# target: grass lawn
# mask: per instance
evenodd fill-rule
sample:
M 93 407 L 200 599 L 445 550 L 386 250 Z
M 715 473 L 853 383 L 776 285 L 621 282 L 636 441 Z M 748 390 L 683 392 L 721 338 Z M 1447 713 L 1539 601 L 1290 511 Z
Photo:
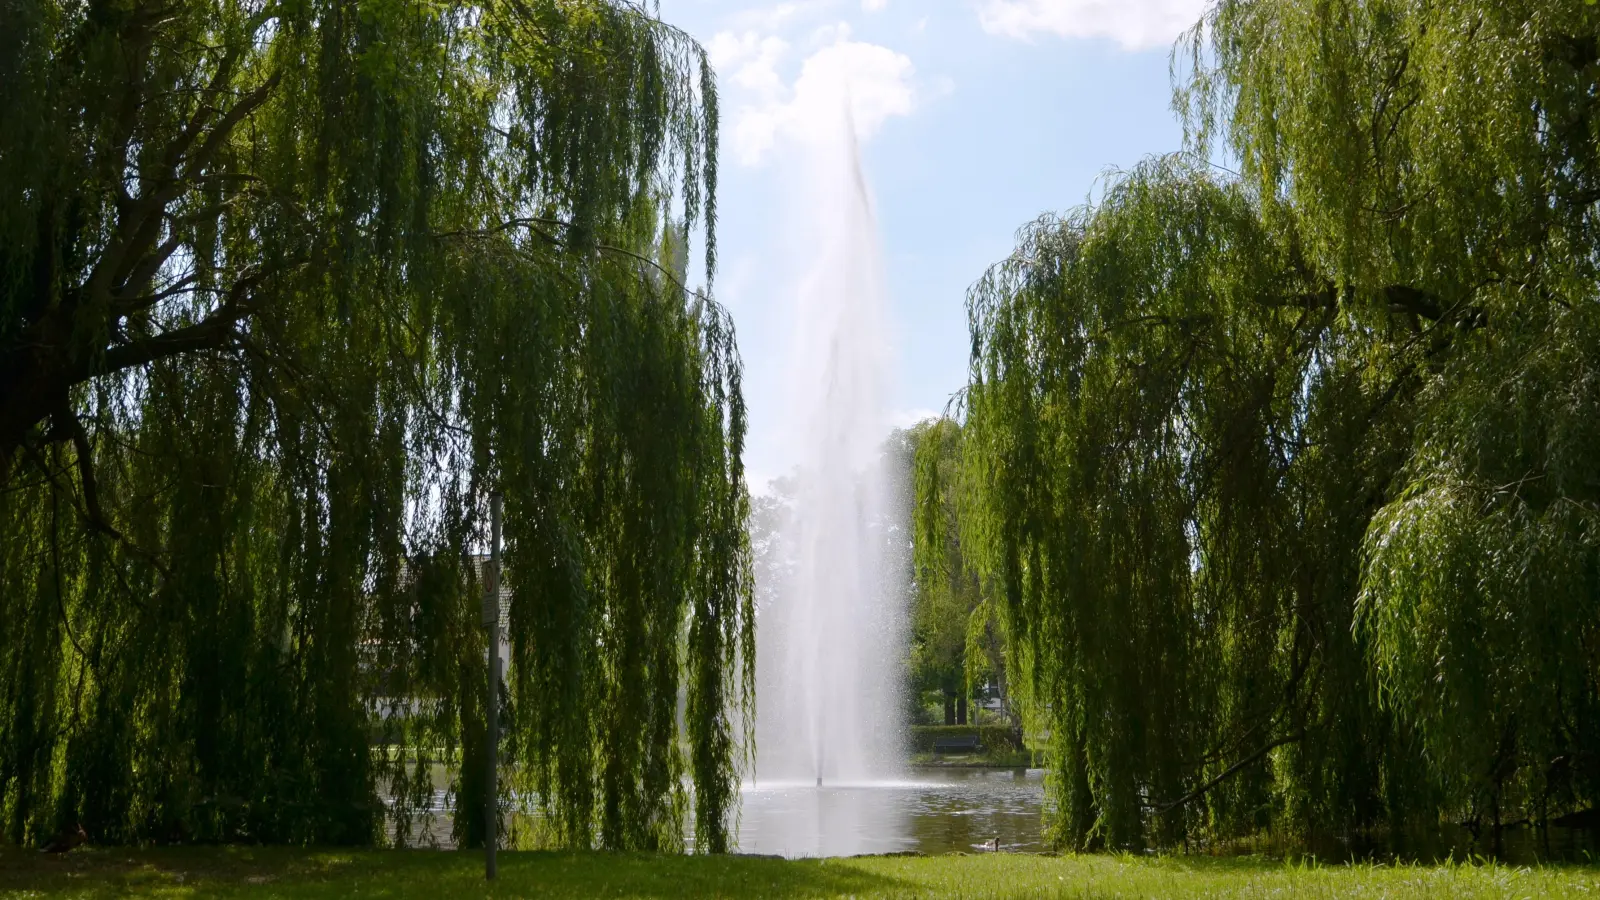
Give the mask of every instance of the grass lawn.
M 136 850 L 84 848 L 62 857 L 0 848 L 0 897 L 252 897 L 319 898 L 590 897 L 659 898 L 740 897 L 813 897 L 1152 898 L 1156 897 L 1325 898 L 1600 898 L 1600 866 L 1527 868 L 1486 865 L 1426 866 L 1303 866 L 1252 858 L 985 855 L 928 857 L 880 857 L 809 861 L 738 857 L 711 858 L 589 853 L 505 853 L 500 856 L 500 881 L 486 888 L 479 854 L 417 851 L 318 851 L 237 847 Z

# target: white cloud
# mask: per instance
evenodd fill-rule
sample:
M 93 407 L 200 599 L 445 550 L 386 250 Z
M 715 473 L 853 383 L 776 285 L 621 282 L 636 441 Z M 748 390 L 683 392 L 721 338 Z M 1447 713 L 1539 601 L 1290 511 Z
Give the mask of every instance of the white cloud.
M 707 46 L 714 65 L 735 91 L 730 103 L 729 132 L 736 160 L 747 165 L 759 165 L 781 139 L 803 139 L 835 122 L 842 103 L 848 102 L 858 138 L 869 140 L 889 117 L 909 115 L 916 107 L 915 68 L 908 57 L 886 47 L 853 40 L 847 22 L 815 29 L 807 43 L 815 49 L 803 60 L 791 85 L 786 83 L 778 71 L 792 48 L 782 39 L 754 31 L 718 33 Z
M 876 12 L 885 9 L 889 0 L 862 0 L 861 5 L 863 10 L 867 12 Z
M 788 51 L 788 43 L 775 36 L 763 36 L 753 31 L 741 33 L 722 32 L 715 35 L 707 47 L 707 52 L 715 69 L 729 79 L 734 86 L 764 96 L 771 96 L 781 92 L 783 87 L 775 67 Z
M 773 32 L 787 26 L 795 20 L 813 17 L 836 5 L 839 0 L 792 0 L 785 2 L 742 10 L 732 17 L 733 26 L 738 29 L 762 32 Z
M 834 44 L 849 41 L 852 35 L 852 27 L 847 21 L 840 21 L 819 26 L 812 31 L 808 43 L 813 48 L 821 48 Z
M 1168 44 L 1183 31 L 1196 23 L 1208 4 L 1208 0 L 984 0 L 979 12 L 981 24 L 990 33 L 1024 40 L 1042 32 L 1069 38 L 1108 38 L 1129 50 L 1141 50 Z

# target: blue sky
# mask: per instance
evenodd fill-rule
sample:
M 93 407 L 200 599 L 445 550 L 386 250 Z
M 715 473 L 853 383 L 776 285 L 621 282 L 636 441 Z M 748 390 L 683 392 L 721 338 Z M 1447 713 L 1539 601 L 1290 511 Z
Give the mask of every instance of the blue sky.
M 660 0 L 662 18 L 690 32 L 708 48 L 717 67 L 723 108 L 717 296 L 733 313 L 746 366 L 746 396 L 752 419 L 746 457 L 754 490 L 794 465 L 784 427 L 796 258 L 789 216 L 801 167 L 791 146 L 818 110 L 806 100 L 812 84 L 828 78 L 846 78 L 885 250 L 889 301 L 887 327 L 893 362 L 887 424 L 905 424 L 938 411 L 964 383 L 969 349 L 964 293 L 988 265 L 1009 254 L 1016 229 L 1041 214 L 1082 204 L 1108 169 L 1130 166 L 1146 156 L 1179 149 L 1182 132 L 1170 108 L 1169 51 L 1176 34 L 1199 18 L 1205 0 L 794 0 L 778 4 L 733 0 Z

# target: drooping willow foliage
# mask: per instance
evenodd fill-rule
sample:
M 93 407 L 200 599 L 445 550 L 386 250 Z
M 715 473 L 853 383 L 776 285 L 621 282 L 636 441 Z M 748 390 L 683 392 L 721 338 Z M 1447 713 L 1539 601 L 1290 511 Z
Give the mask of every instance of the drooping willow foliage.
M 226 840 L 358 843 L 419 840 L 439 772 L 451 771 L 457 841 L 481 842 L 486 668 L 480 605 L 488 494 L 505 495 L 510 627 L 501 802 L 537 797 L 547 840 L 569 846 L 681 849 L 691 812 L 699 847 L 725 850 L 752 686 L 753 648 L 740 366 L 730 320 L 707 296 L 684 289 L 690 236 L 704 234 L 707 281 L 714 263 L 717 98 L 704 52 L 644 9 L 622 0 L 8 1 L 0 30 L 0 834 L 27 844 L 80 821 L 94 841 Z
M 1064 845 L 1126 847 L 1274 832 L 1292 839 L 1461 821 L 1480 828 L 1526 817 L 1536 822 L 1600 801 L 1600 213 L 1600 9 L 1581 3 L 1222 0 L 1174 53 L 1189 148 L 1113 178 L 1098 204 L 1025 227 L 1015 254 L 989 271 L 969 295 L 974 349 L 962 437 L 963 547 L 998 584 L 1006 635 L 1038 726 L 1050 733 L 1055 838 Z M 919 482 L 921 504 L 937 503 L 951 478 Z

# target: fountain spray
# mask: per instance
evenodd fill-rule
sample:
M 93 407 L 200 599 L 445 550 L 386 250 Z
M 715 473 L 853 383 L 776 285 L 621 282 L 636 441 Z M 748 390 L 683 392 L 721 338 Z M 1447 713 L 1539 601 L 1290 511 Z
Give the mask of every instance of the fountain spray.
M 808 784 L 863 782 L 891 777 L 898 768 L 903 644 L 899 596 L 887 574 L 885 529 L 891 516 L 882 447 L 888 431 L 885 397 L 889 355 L 884 324 L 886 296 L 881 244 L 851 114 L 841 85 L 834 98 L 843 115 L 813 117 L 821 123 L 803 144 L 807 174 L 797 204 L 802 215 L 807 275 L 799 282 L 789 378 L 792 444 L 800 456 L 790 525 L 783 538 L 792 555 L 791 574 L 758 620 L 758 769 L 763 780 Z

